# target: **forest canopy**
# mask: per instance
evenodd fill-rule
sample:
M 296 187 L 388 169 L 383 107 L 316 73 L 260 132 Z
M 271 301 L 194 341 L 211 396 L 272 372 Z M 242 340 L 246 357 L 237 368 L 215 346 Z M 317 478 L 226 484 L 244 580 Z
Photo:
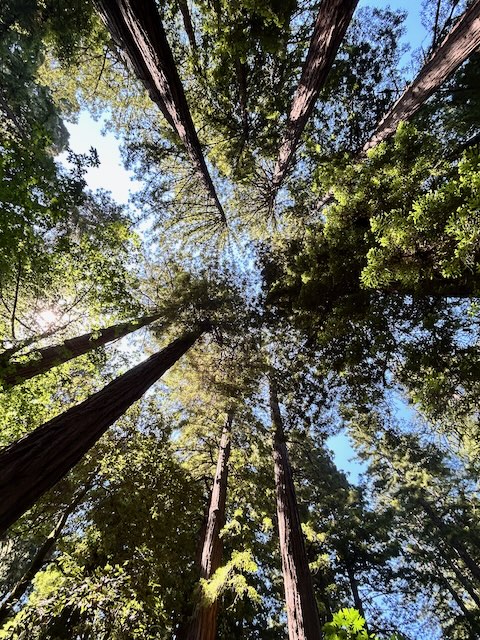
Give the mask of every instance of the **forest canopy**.
M 412 30 L 411 3 L 342 0 L 4 0 L 0 12 L 0 639 L 211 640 L 474 640 L 480 638 L 480 423 L 480 0 L 422 0 L 416 35 Z M 141 185 L 126 204 L 119 204 L 107 189 L 91 189 L 87 172 L 100 165 L 100 148 L 79 154 L 70 147 L 69 127 L 87 114 L 117 138 L 124 165 Z M 348 443 L 361 474 L 339 463 L 338 442 Z

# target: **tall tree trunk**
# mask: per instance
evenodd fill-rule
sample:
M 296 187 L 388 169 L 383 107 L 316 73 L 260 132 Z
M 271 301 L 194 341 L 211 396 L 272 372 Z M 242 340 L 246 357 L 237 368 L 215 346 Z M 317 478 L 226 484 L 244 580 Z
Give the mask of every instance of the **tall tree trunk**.
M 288 623 L 289 640 L 319 640 L 322 636 L 318 612 L 306 552 L 301 526 L 292 474 L 288 454 L 275 384 L 270 379 L 270 406 L 272 423 L 274 428 L 273 450 L 278 524 Z
M 28 568 L 0 604 L 0 627 L 12 614 L 12 608 L 20 599 L 25 593 L 35 576 L 42 568 L 48 559 L 56 544 L 69 517 L 83 500 L 91 485 L 91 481 L 80 488 L 74 495 L 70 503 L 62 513 L 56 524 L 44 542 L 37 550 L 32 559 Z
M 225 523 L 225 511 L 228 475 L 228 464 L 231 447 L 231 431 L 234 411 L 230 411 L 227 416 L 221 439 L 215 476 L 211 495 L 200 560 L 200 577 L 209 580 L 221 565 L 222 555 L 222 542 L 219 534 Z M 218 600 L 205 606 L 201 604 L 195 610 L 193 619 L 185 636 L 186 640 L 216 640 Z
M 475 0 L 471 6 L 466 10 L 440 45 L 407 88 L 379 123 L 375 131 L 362 149 L 362 155 L 394 133 L 401 121 L 408 121 L 423 105 L 428 98 L 436 92 L 452 73 L 456 71 L 480 45 L 480 0 Z M 321 197 L 317 203 L 316 208 L 318 212 L 336 200 L 331 192 Z
M 456 580 L 470 597 L 479 609 L 480 607 L 480 599 L 475 589 L 470 580 L 470 576 L 467 576 L 463 569 L 460 569 L 455 561 L 451 557 L 450 549 L 440 548 L 443 552 L 443 560 L 447 569 L 451 570 L 455 576 Z M 443 575 L 442 571 L 446 568 L 445 567 L 437 562 L 438 569 L 440 574 Z
M 296 149 L 301 135 L 311 114 L 320 90 L 324 85 L 327 77 L 356 7 L 358 0 L 322 0 L 307 55 L 303 67 L 299 83 L 293 98 L 286 126 L 286 130 L 282 141 L 273 175 L 273 186 L 276 191 L 283 181 Z
M 17 442 L 0 451 L 0 534 L 4 531 L 35 503 L 37 499 L 50 489 L 79 462 L 83 456 L 115 421 L 194 344 L 203 331 L 203 327 L 177 339 L 161 351 L 130 370 L 84 401 L 44 424 Z
M 363 153 L 377 145 L 395 132 L 400 122 L 409 120 L 441 85 L 480 45 L 480 0 L 475 0 L 472 4 L 464 13 L 412 82 L 381 121 L 369 141 L 364 145 Z
M 226 225 L 226 218 L 208 170 L 202 150 L 189 109 L 184 91 L 157 7 L 154 0 L 96 0 L 97 7 L 114 41 L 124 53 L 147 90 L 152 100 L 157 104 L 167 121 L 176 132 L 184 144 L 195 169 L 202 180 L 220 215 L 221 221 Z
M 478 583 L 480 585 L 480 568 L 477 562 L 474 560 L 469 552 L 462 542 L 449 532 L 447 527 L 442 519 L 431 505 L 429 501 L 423 497 L 419 496 L 419 502 L 430 520 L 438 530 L 441 537 L 444 541 L 444 543 L 453 549 Z
M 183 22 L 185 31 L 187 35 L 189 42 L 190 46 L 195 53 L 197 50 L 197 45 L 195 37 L 195 34 L 191 17 L 187 2 L 187 0 L 178 0 L 178 6 L 182 15 Z
M 466 608 L 463 600 L 454 587 L 453 587 L 448 579 L 442 576 L 437 578 L 440 582 L 445 587 L 452 597 L 464 615 L 468 620 L 469 616 L 469 612 Z
M 366 620 L 365 612 L 358 588 L 358 583 L 355 574 L 353 566 L 350 562 L 347 561 L 345 566 L 346 566 L 347 573 L 355 607 L 362 617 Z
M 30 360 L 22 362 L 5 363 L 0 370 L 0 381 L 6 389 L 41 374 L 57 366 L 117 339 L 121 338 L 132 332 L 153 322 L 159 318 L 161 314 L 156 314 L 128 322 L 118 324 L 93 332 L 87 333 L 77 337 L 65 340 L 60 344 L 31 351 L 25 356 Z M 4 360 L 0 354 L 0 363 Z

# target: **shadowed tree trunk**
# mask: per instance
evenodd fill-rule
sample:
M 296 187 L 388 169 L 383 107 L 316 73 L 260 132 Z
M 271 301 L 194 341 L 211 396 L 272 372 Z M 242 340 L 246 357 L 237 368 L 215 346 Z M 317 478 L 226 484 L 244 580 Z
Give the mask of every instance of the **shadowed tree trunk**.
M 288 623 L 289 640 L 319 640 L 322 635 L 313 587 L 298 510 L 296 496 L 284 433 L 275 384 L 270 379 L 270 403 L 271 417 L 274 429 L 273 450 L 278 524 Z
M 353 566 L 351 562 L 347 561 L 345 565 L 349 581 L 350 587 L 354 602 L 355 607 L 362 617 L 366 619 L 365 613 L 363 605 L 358 588 L 358 582 L 356 578 Z
M 34 555 L 27 570 L 0 604 L 0 627 L 12 614 L 12 608 L 24 594 L 30 585 L 37 573 L 41 570 L 48 559 L 56 544 L 69 517 L 75 510 L 82 501 L 92 484 L 91 479 L 75 493 L 70 503 L 63 512 L 52 530 L 42 545 L 38 549 Z
M 225 523 L 225 510 L 228 474 L 228 464 L 231 447 L 231 432 L 233 417 L 232 409 L 227 416 L 221 439 L 215 476 L 210 501 L 206 525 L 203 531 L 203 541 L 200 562 L 200 577 L 209 580 L 221 565 L 222 555 L 222 542 L 219 534 Z M 194 612 L 193 620 L 188 626 L 188 630 L 184 636 L 185 640 L 215 640 L 217 627 L 217 621 L 218 601 L 202 606 L 201 602 Z
M 132 332 L 153 322 L 159 318 L 161 314 L 156 314 L 129 322 L 118 324 L 73 338 L 64 341 L 60 344 L 32 351 L 24 355 L 29 361 L 8 363 L 3 360 L 4 354 L 0 354 L 0 382 L 3 383 L 4 388 L 8 388 L 41 374 L 57 366 L 117 339 L 121 338 Z
M 447 578 L 441 576 L 440 581 L 450 594 L 465 618 L 473 634 L 470 638 L 476 638 L 480 637 L 480 625 L 478 619 L 477 611 L 467 609 L 464 601 L 460 594 L 458 594 L 456 590 Z
M 226 218 L 208 170 L 190 112 L 184 91 L 157 7 L 154 0 L 96 0 L 97 7 L 114 41 L 124 53 L 131 64 L 135 72 L 146 88 L 152 100 L 157 104 L 167 121 L 176 132 L 185 146 L 196 171 L 201 178 L 220 215 L 221 221 L 226 225 Z
M 480 567 L 460 540 L 459 540 L 450 532 L 442 519 L 431 505 L 428 500 L 421 496 L 419 496 L 419 503 L 432 523 L 437 529 L 445 544 L 453 549 L 475 579 L 478 585 L 480 583 Z
M 445 81 L 480 45 L 480 0 L 475 0 L 472 4 L 464 13 L 412 82 L 381 121 L 373 135 L 363 148 L 363 153 L 377 145 L 395 132 L 400 122 L 409 120 L 420 108 L 424 103 Z
M 307 55 L 303 67 L 299 83 L 294 95 L 286 125 L 286 130 L 280 148 L 272 179 L 274 190 L 277 190 L 283 181 L 296 149 L 301 135 L 314 107 L 319 91 L 324 85 L 327 77 L 356 7 L 358 0 L 322 0 Z
M 187 0 L 178 0 L 178 6 L 182 15 L 183 22 L 185 31 L 187 35 L 190 45 L 193 51 L 197 51 L 197 45 L 193 25 L 191 18 L 190 12 L 188 7 Z
M 451 559 L 448 563 L 454 574 L 456 578 L 459 583 L 470 597 L 479 609 L 480 607 L 480 599 L 474 588 L 472 584 L 466 577 L 465 572 L 458 567 Z
M 44 424 L 17 442 L 0 451 L 0 534 L 4 531 L 35 503 L 37 499 L 50 489 L 78 463 L 83 456 L 118 418 L 192 346 L 206 328 L 202 327 L 175 340 L 164 349 L 130 370 L 84 401 Z
M 441 556 L 434 564 L 438 568 L 438 572 L 442 577 L 444 574 L 446 569 L 453 573 L 457 581 L 479 609 L 480 607 L 480 599 L 472 583 L 470 578 L 464 570 L 465 569 L 459 567 L 455 559 L 452 558 L 451 550 L 442 538 L 439 545 L 439 549 Z M 441 559 L 444 564 L 439 563 Z

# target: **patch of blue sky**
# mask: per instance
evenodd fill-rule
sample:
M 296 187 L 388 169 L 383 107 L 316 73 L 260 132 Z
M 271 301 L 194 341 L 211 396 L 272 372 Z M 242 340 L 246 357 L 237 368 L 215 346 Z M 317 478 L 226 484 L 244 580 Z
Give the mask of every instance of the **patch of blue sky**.
M 87 153 L 91 147 L 96 148 L 101 166 L 88 169 L 85 178 L 90 189 L 104 189 L 111 192 L 113 199 L 119 204 L 127 204 L 131 195 L 142 187 L 142 182 L 135 179 L 132 172 L 125 169 L 120 155 L 119 141 L 112 132 L 102 132 L 104 124 L 103 120 L 95 121 L 87 111 L 81 111 L 77 123 L 66 123 L 69 134 L 69 147 L 76 153 Z M 60 161 L 66 161 L 66 155 L 60 157 Z
M 344 473 L 351 484 L 358 485 L 360 480 L 360 476 L 366 471 L 367 465 L 359 459 L 353 447 L 350 439 L 344 430 L 339 433 L 326 439 L 326 446 L 333 452 L 333 460 L 338 469 Z

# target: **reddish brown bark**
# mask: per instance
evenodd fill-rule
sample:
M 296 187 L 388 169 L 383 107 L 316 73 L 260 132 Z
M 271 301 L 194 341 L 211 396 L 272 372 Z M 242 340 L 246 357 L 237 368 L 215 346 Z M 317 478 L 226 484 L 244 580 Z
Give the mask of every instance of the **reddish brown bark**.
M 156 314 L 128 322 L 115 325 L 66 340 L 60 344 L 31 351 L 26 356 L 29 361 L 21 362 L 11 362 L 4 365 L 4 370 L 0 369 L 0 380 L 4 388 L 10 387 L 41 374 L 57 366 L 117 339 L 121 338 L 132 332 L 153 322 L 159 318 L 161 314 Z
M 231 432 L 233 417 L 232 410 L 228 415 L 223 431 L 219 449 L 217 465 L 209 506 L 208 516 L 205 529 L 200 562 L 200 576 L 204 579 L 210 579 L 221 564 L 222 556 L 222 542 L 220 536 L 220 532 L 225 523 L 225 511 L 228 475 L 228 464 L 231 447 Z M 217 624 L 218 600 L 206 606 L 199 606 L 195 611 L 193 619 L 185 636 L 186 640 L 215 640 Z
M 319 617 L 306 552 L 301 526 L 292 474 L 275 385 L 271 380 L 270 385 L 270 403 L 271 417 L 274 429 L 273 449 L 278 523 L 288 625 L 289 640 L 319 640 L 322 636 Z
M 166 119 L 181 139 L 195 168 L 219 212 L 222 222 L 226 223 L 225 215 L 208 170 L 190 112 L 184 91 L 157 7 L 154 0 L 96 0 L 97 7 L 114 41 L 124 53 L 147 90 L 151 98 L 158 106 Z
M 480 45 L 480 0 L 476 0 L 464 13 L 412 82 L 381 121 L 373 135 L 363 148 L 363 153 L 377 145 L 395 132 L 400 122 L 409 120 L 419 109 L 424 103 L 445 81 Z
M 286 129 L 280 149 L 273 175 L 273 188 L 277 190 L 283 181 L 296 149 L 301 135 L 311 114 L 320 90 L 324 85 L 340 45 L 350 22 L 358 0 L 322 0 L 307 55 L 303 67 L 299 83 L 294 95 L 286 125 Z
M 84 401 L 44 424 L 28 435 L 0 452 L 0 534 L 4 531 L 35 503 L 37 499 L 50 489 L 78 463 L 83 456 L 115 421 L 136 401 L 144 394 L 146 390 L 188 350 L 202 333 L 202 328 L 177 339 L 161 351 L 130 370 Z

